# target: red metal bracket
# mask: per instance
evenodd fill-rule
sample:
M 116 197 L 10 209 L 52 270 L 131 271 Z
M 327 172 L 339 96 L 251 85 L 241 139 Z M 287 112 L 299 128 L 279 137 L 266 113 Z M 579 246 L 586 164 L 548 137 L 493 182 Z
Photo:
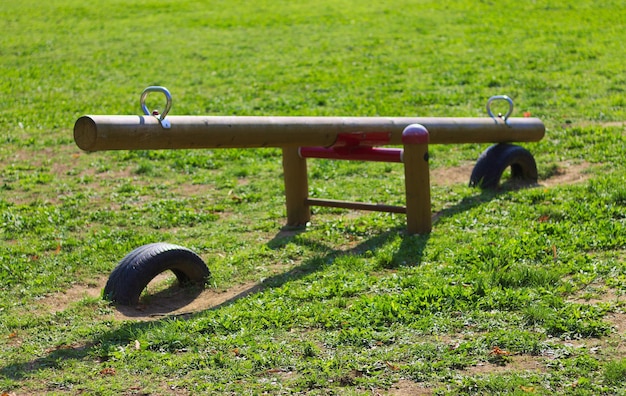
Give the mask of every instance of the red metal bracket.
M 318 158 L 340 160 L 370 161 L 377 162 L 402 162 L 402 150 L 390 148 L 378 148 L 372 147 L 388 144 L 391 139 L 391 132 L 355 132 L 353 133 L 339 133 L 335 143 L 330 147 L 299 147 L 299 153 L 302 158 Z
M 391 139 L 391 132 L 356 132 L 352 133 L 338 133 L 336 141 L 331 147 L 344 147 L 367 146 L 371 147 L 374 146 L 380 146 L 388 144 Z
M 402 163 L 402 149 L 386 148 L 377 148 L 366 146 L 349 146 L 347 147 L 335 147 L 331 148 L 317 147 L 299 147 L 299 154 L 301 158 L 316 158 L 340 160 L 367 161 L 376 162 L 393 162 Z

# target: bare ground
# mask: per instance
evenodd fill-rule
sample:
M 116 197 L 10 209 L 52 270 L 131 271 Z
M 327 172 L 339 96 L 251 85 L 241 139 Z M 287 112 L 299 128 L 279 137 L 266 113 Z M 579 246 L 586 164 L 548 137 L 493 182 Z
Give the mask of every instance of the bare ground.
M 563 163 L 556 171 L 554 175 L 548 179 L 539 181 L 539 186 L 548 187 L 566 184 L 572 184 L 582 182 L 589 178 L 587 171 L 592 165 L 586 162 L 578 163 Z M 473 162 L 469 162 L 460 166 L 445 168 L 438 168 L 431 170 L 430 180 L 433 185 L 448 186 L 458 184 L 465 184 L 469 183 L 470 177 L 474 164 Z

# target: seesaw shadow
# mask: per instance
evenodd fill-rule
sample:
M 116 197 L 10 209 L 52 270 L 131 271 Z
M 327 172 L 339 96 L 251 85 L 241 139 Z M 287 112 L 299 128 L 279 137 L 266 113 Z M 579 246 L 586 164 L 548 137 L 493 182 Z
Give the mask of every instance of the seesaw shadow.
M 219 309 L 251 294 L 260 292 L 270 287 L 279 287 L 286 283 L 303 277 L 318 270 L 323 263 L 331 262 L 339 256 L 361 254 L 368 250 L 373 251 L 399 235 L 403 235 L 402 241 L 396 252 L 383 264 L 383 268 L 390 269 L 406 265 L 419 265 L 430 235 L 407 235 L 405 229 L 400 226 L 372 237 L 349 249 L 337 249 L 306 237 L 307 228 L 286 226 L 281 229 L 266 245 L 273 250 L 281 249 L 291 243 L 305 247 L 321 255 L 288 270 L 267 278 L 261 283 L 250 284 L 243 288 L 237 287 L 236 293 L 217 293 L 218 295 L 200 297 L 209 300 L 204 304 L 193 304 L 204 292 L 202 288 L 194 287 L 181 288 L 176 284 L 161 292 L 142 297 L 139 305 L 130 307 L 120 305 L 116 307 L 121 314 L 129 318 L 163 317 L 170 316 L 182 317 L 206 310 Z M 482 191 L 476 195 L 464 198 L 456 204 L 433 214 L 433 224 L 437 223 L 440 219 L 453 216 L 489 201 L 503 192 L 518 188 L 517 184 L 509 184 L 497 190 Z M 183 308 L 187 308 L 187 312 L 179 312 Z
M 188 285 L 183 287 L 177 281 L 167 288 L 151 294 L 141 296 L 139 304 L 133 306 L 117 305 L 115 307 L 120 313 L 129 318 L 139 318 L 165 316 L 170 313 L 175 312 L 193 303 L 202 293 L 205 288 L 201 285 Z

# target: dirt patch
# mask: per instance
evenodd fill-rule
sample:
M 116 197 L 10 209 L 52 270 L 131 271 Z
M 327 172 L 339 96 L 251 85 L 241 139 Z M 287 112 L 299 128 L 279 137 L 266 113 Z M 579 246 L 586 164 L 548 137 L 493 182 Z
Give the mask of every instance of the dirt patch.
M 469 182 L 472 171 L 475 164 L 472 162 L 467 162 L 463 164 L 455 167 L 436 168 L 430 170 L 430 181 L 432 185 L 445 186 L 449 186 L 457 184 L 468 184 Z
M 463 375 L 473 376 L 512 373 L 535 372 L 544 372 L 546 368 L 541 358 L 527 355 L 514 355 L 506 357 L 502 364 L 496 364 L 487 362 L 478 364 L 460 371 Z M 434 394 L 436 388 L 429 387 L 426 383 L 418 383 L 408 380 L 401 380 L 393 384 L 387 391 L 379 390 L 374 394 L 382 396 L 400 396 L 417 395 L 424 396 Z
M 392 385 L 387 391 L 379 390 L 373 394 L 384 396 L 425 396 L 434 394 L 434 389 L 426 386 L 425 384 L 417 383 L 407 380 L 400 380 Z
M 514 355 L 510 356 L 506 356 L 506 360 L 502 360 L 502 364 L 496 364 L 487 362 L 478 364 L 464 370 L 464 372 L 471 375 L 490 374 L 500 374 L 513 372 L 517 373 L 524 372 L 540 372 L 545 370 L 545 367 L 541 360 L 541 358 L 527 355 Z
M 598 126 L 602 128 L 615 128 L 613 127 L 621 128 L 626 127 L 626 121 L 618 121 L 600 122 L 600 123 L 592 121 L 580 121 L 575 123 L 562 125 L 563 128 L 568 129 L 576 127 L 580 127 L 584 128 L 589 127 L 596 127 Z
M 619 313 L 613 312 L 615 313 L 610 313 L 606 315 L 605 319 L 612 324 L 618 335 L 626 335 L 626 313 Z M 626 345 L 624 345 L 623 348 L 626 349 Z
M 554 175 L 547 179 L 540 181 L 540 185 L 548 187 L 567 184 L 574 184 L 586 181 L 591 177 L 591 173 L 589 171 L 591 164 L 587 162 L 582 162 L 578 163 L 564 163 L 555 171 Z
M 594 283 L 587 285 L 587 287 L 575 293 L 572 297 L 568 299 L 568 302 L 578 303 L 583 304 L 596 305 L 600 303 L 614 303 L 619 304 L 623 302 L 623 295 L 618 293 L 615 289 L 608 288 L 600 283 L 594 282 Z
M 101 296 L 101 291 L 106 283 L 107 279 L 106 277 L 99 277 L 86 284 L 78 283 L 73 285 L 68 289 L 62 292 L 56 293 L 39 300 L 38 304 L 43 307 L 44 310 L 50 313 L 54 313 L 63 311 L 72 304 L 85 298 L 97 298 Z
M 225 305 L 262 289 L 262 284 L 253 282 L 237 285 L 225 290 L 211 288 L 201 289 L 192 287 L 182 288 L 174 281 L 175 277 L 170 271 L 166 272 L 156 277 L 148 286 L 146 295 L 142 296 L 140 303 L 136 306 L 114 306 L 114 318 L 120 320 L 140 320 L 145 321 L 156 320 L 166 316 L 184 316 Z M 85 298 L 101 298 L 108 277 L 99 277 L 86 284 L 78 283 L 64 291 L 47 296 L 39 301 L 38 305 L 45 311 L 51 313 L 61 312 L 73 304 Z
M 562 164 L 556 170 L 552 176 L 544 180 L 539 180 L 539 185 L 548 187 L 566 184 L 575 184 L 589 179 L 590 175 L 588 171 L 592 164 L 586 162 L 574 163 L 567 162 Z M 459 166 L 443 168 L 437 168 L 430 171 L 430 180 L 432 185 L 445 186 L 449 186 L 457 184 L 468 184 L 473 168 L 475 164 L 469 162 Z
M 142 298 L 138 306 L 115 306 L 115 318 L 119 320 L 126 320 L 130 319 L 147 321 L 159 319 L 168 316 L 186 316 L 225 305 L 263 289 L 261 284 L 251 282 L 234 286 L 226 290 L 220 290 L 212 288 L 197 291 L 192 288 L 181 288 L 175 284 L 160 292 L 151 294 L 146 298 Z

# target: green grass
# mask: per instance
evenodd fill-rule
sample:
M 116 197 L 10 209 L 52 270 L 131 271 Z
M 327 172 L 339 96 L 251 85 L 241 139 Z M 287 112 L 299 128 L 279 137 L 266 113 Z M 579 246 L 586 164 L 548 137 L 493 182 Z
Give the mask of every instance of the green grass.
M 624 394 L 624 294 L 626 287 L 625 92 L 623 6 L 621 1 L 461 1 L 396 1 L 374 4 L 349 0 L 308 2 L 266 1 L 100 1 L 89 3 L 67 0 L 44 3 L 27 0 L 3 5 L 0 15 L 0 293 L 0 392 L 19 394 L 393 394 L 402 390 L 432 394 Z M 115 152 L 81 153 L 72 140 L 74 121 L 83 114 L 140 114 L 139 95 L 149 84 L 169 87 L 175 115 L 306 115 L 484 117 L 488 97 L 503 93 L 515 99 L 515 117 L 530 113 L 547 124 L 545 139 L 525 145 L 537 159 L 542 187 L 482 192 L 460 183 L 432 182 L 433 211 L 439 214 L 430 235 L 408 236 L 404 216 L 315 207 L 311 225 L 303 232 L 280 233 L 285 221 L 281 156 L 279 149 Z M 213 272 L 208 288 L 218 294 L 259 283 L 257 291 L 214 308 L 148 320 L 118 319 L 116 308 L 93 294 L 72 295 L 72 290 L 98 289 L 119 260 L 136 246 L 157 241 L 175 242 L 199 253 Z M 311 196 L 403 204 L 403 170 L 396 164 L 330 162 L 321 160 L 308 163 Z M 430 146 L 431 170 L 442 171 L 475 161 L 487 144 Z M 580 167 L 582 181 L 553 183 L 554 177 Z M 160 107 L 159 95 L 154 95 L 149 107 Z

